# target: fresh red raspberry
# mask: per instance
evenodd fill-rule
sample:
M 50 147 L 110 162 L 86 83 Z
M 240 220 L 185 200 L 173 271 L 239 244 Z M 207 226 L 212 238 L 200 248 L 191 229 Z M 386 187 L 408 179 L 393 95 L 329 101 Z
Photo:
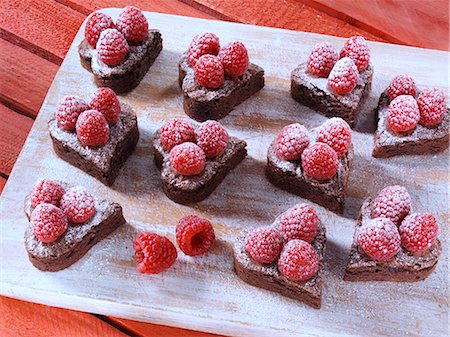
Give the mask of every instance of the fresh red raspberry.
M 342 118 L 336 117 L 327 120 L 320 128 L 317 135 L 317 141 L 324 143 L 328 145 L 335 150 L 339 158 L 343 158 L 347 153 L 351 145 L 351 135 L 352 135 L 350 126 Z
M 298 123 L 294 123 L 286 126 L 282 128 L 276 139 L 276 152 L 279 158 L 284 160 L 295 161 L 299 161 L 303 152 L 308 146 L 310 142 L 308 130 L 302 125 Z
M 58 126 L 63 129 L 69 131 L 74 131 L 76 126 L 77 119 L 81 113 L 89 109 L 89 105 L 81 98 L 76 96 L 66 96 L 58 105 L 56 112 L 56 115 Z
M 209 251 L 215 239 L 214 229 L 211 223 L 206 219 L 198 217 L 194 215 L 190 215 L 180 219 L 177 224 L 176 229 L 176 238 L 178 246 L 186 255 L 193 256 L 202 255 Z
M 82 145 L 95 147 L 99 146 L 103 146 L 109 139 L 109 127 L 107 122 L 103 114 L 96 110 L 87 110 L 80 115 L 77 121 L 76 128 L 77 135 L 79 140 Z
M 387 122 L 390 128 L 393 132 L 400 133 L 407 133 L 415 129 L 418 123 L 420 118 L 420 114 L 417 102 L 412 96 L 408 95 L 400 95 L 391 102 L 388 111 Z
M 33 231 L 36 237 L 41 241 L 45 243 L 50 243 L 54 241 L 63 234 L 66 230 L 68 226 L 67 218 L 61 209 L 51 204 L 42 203 L 38 205 L 33 211 L 30 217 L 30 222 L 32 226 Z
M 133 244 L 138 271 L 141 273 L 158 274 L 172 266 L 177 257 L 177 251 L 173 243 L 167 238 L 151 232 L 141 232 L 135 237 Z
M 319 181 L 325 181 L 331 179 L 337 172 L 339 163 L 337 154 L 329 145 L 322 143 L 318 142 L 313 145 L 309 147 L 304 150 L 301 157 L 303 170 L 304 170 L 305 174 Z
M 278 269 L 287 278 L 294 281 L 305 281 L 313 277 L 319 271 L 319 263 L 317 255 L 312 245 L 300 239 L 295 239 L 288 242 L 284 247 L 278 261 Z
M 201 56 L 209 54 L 212 55 L 217 55 L 220 49 L 220 45 L 219 38 L 215 34 L 211 33 L 204 33 L 194 37 L 188 48 L 187 53 L 188 61 L 191 66 L 194 67 L 197 61 Z
M 430 249 L 431 246 L 435 243 L 438 232 L 438 226 L 435 218 L 432 214 L 426 213 L 414 213 L 409 215 L 404 219 L 399 228 L 401 243 L 405 249 L 413 253 L 422 253 Z
M 195 132 L 192 124 L 185 119 L 181 118 L 174 118 L 166 121 L 161 128 L 161 132 L 160 139 L 164 150 L 169 151 L 175 146 L 187 142 L 195 142 Z
M 169 154 L 169 158 L 172 168 L 178 173 L 182 175 L 196 175 L 202 173 L 205 167 L 206 163 L 206 157 L 204 151 L 197 145 L 193 143 L 189 142 L 184 143 L 180 144 L 173 147 Z
M 95 204 L 93 196 L 86 190 L 80 186 L 70 188 L 62 197 L 61 200 L 61 204 L 60 209 L 64 212 L 68 219 L 70 221 L 74 223 L 82 223 L 86 222 L 94 215 L 95 211 Z
M 228 133 L 225 129 L 220 123 L 216 121 L 208 120 L 201 125 L 195 132 L 196 135 L 197 145 L 201 147 L 205 153 L 207 158 L 212 158 L 220 155 L 224 152 L 228 145 L 229 139 Z
M 88 18 L 86 23 L 85 32 L 85 38 L 90 45 L 95 48 L 98 41 L 100 35 L 103 30 L 110 28 L 114 28 L 114 24 L 111 17 L 101 12 L 95 11 Z
M 359 73 L 360 73 L 366 70 L 369 64 L 370 60 L 370 52 L 369 47 L 364 37 L 360 36 L 353 36 L 348 39 L 345 43 L 343 47 L 340 52 L 340 58 L 347 57 L 351 58 L 354 62 L 357 68 Z
M 372 204 L 372 212 L 371 210 L 372 217 L 378 218 L 379 217 L 383 218 L 387 218 L 397 225 L 399 225 L 404 218 L 409 214 L 411 206 L 411 198 L 406 188 L 402 186 L 398 185 L 384 187 L 375 199 Z
M 57 182 L 53 180 L 47 179 L 43 179 L 35 182 L 32 189 L 30 196 L 32 207 L 35 207 L 40 204 L 45 203 L 52 204 L 56 206 L 59 206 L 61 198 L 65 192 L 64 188 Z
M 417 89 L 416 84 L 413 78 L 407 75 L 399 75 L 394 78 L 390 84 L 387 89 L 387 94 L 390 101 L 394 100 L 397 97 L 401 95 L 410 95 L 416 97 L 417 93 Z
M 98 56 L 102 62 L 109 66 L 113 67 L 121 63 L 126 57 L 128 55 L 129 49 L 128 43 L 122 33 L 121 33 L 115 29 L 105 29 L 101 34 L 96 47 Z
M 387 261 L 394 257 L 400 249 L 400 236 L 396 225 L 390 220 L 386 218 L 374 218 L 376 219 L 371 219 L 359 229 L 358 239 L 358 243 L 362 250 L 371 258 L 377 261 Z
M 316 235 L 319 222 L 318 216 L 315 210 L 311 206 L 304 204 L 298 204 L 283 213 L 281 217 L 279 230 L 285 241 L 287 242 L 293 239 L 300 239 L 310 243 L 313 241 Z
M 330 43 L 326 42 L 322 42 L 315 45 L 310 54 L 307 61 L 307 72 L 314 76 L 321 77 L 328 77 L 333 67 L 339 58 L 338 53 L 334 47 Z
M 117 123 L 121 110 L 121 106 L 116 94 L 112 89 L 104 87 L 105 88 L 100 88 L 95 91 L 92 100 L 90 104 L 91 108 L 96 110 L 102 113 L 107 121 L 109 125 L 113 125 Z
M 119 15 L 117 19 L 116 26 L 118 30 L 122 33 L 126 40 L 132 44 L 138 44 L 144 40 L 148 35 L 148 24 L 147 20 L 142 12 L 139 8 L 132 6 L 128 6 L 123 8 Z
M 337 61 L 330 73 L 328 79 L 328 85 L 332 90 L 334 92 L 339 95 L 344 95 L 350 92 L 354 89 L 358 82 L 359 77 L 357 69 L 352 59 L 345 57 Z
M 279 231 L 273 226 L 259 228 L 248 233 L 245 239 L 245 249 L 252 259 L 260 263 L 272 263 L 276 261 L 279 257 L 283 247 L 284 242 L 282 237 Z
M 443 91 L 439 89 L 435 88 L 430 88 L 422 91 L 419 96 L 417 100 L 418 107 L 420 112 L 420 124 L 431 127 L 440 124 L 443 119 L 445 115 L 447 110 L 446 99 Z
M 202 55 L 197 61 L 194 67 L 194 76 L 197 82 L 204 87 L 213 89 L 222 86 L 224 82 L 224 68 L 220 60 L 216 56 L 210 55 Z
M 221 48 L 219 52 L 218 56 L 222 63 L 226 75 L 230 77 L 235 78 L 240 76 L 244 74 L 247 69 L 249 65 L 249 59 L 247 50 L 243 43 L 238 41 L 234 41 Z

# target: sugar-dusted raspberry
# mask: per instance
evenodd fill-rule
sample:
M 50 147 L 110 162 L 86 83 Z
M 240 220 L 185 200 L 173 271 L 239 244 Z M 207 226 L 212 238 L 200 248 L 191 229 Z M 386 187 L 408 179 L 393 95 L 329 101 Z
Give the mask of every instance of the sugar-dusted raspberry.
M 139 8 L 132 6 L 127 6 L 122 9 L 119 15 L 116 22 L 116 26 L 118 30 L 122 33 L 126 40 L 132 44 L 137 44 L 143 41 L 148 35 L 148 24 L 147 20 L 142 12 Z
M 294 123 L 286 126 L 282 128 L 276 139 L 276 152 L 279 158 L 284 160 L 295 161 L 300 160 L 301 156 L 303 152 L 308 146 L 310 142 L 308 130 L 302 125 L 298 123 Z
M 204 151 L 197 145 L 193 143 L 189 142 L 184 143 L 180 144 L 173 147 L 169 154 L 169 158 L 172 168 L 178 173 L 182 175 L 196 175 L 202 173 L 205 167 L 206 163 L 206 157 Z
M 312 50 L 308 58 L 306 67 L 308 73 L 315 76 L 320 77 L 328 77 L 333 67 L 338 60 L 339 56 L 337 51 L 330 43 L 326 42 L 322 42 L 315 45 Z
M 317 141 L 324 143 L 328 145 L 335 150 L 339 158 L 343 158 L 347 153 L 351 145 L 351 135 L 352 137 L 351 129 L 347 122 L 338 117 L 334 117 L 327 120 L 320 128 L 317 135 Z
M 151 232 L 140 232 L 134 240 L 133 245 L 135 253 L 135 257 L 137 261 L 137 268 L 140 273 L 158 274 L 172 266 L 177 257 L 177 251 L 173 243 L 167 238 Z
M 30 222 L 32 226 L 33 231 L 36 237 L 41 241 L 45 243 L 49 243 L 54 241 L 63 234 L 66 230 L 68 226 L 67 218 L 61 209 L 51 204 L 44 203 L 38 205 L 31 214 L 30 218 Z
M 373 202 L 371 211 L 372 217 L 378 218 L 379 217 L 384 218 L 388 218 L 397 225 L 400 225 L 401 221 L 409 214 L 411 206 L 411 198 L 406 188 L 402 186 L 398 185 L 384 187 Z
M 215 239 L 214 229 L 211 223 L 206 219 L 198 217 L 194 215 L 190 215 L 180 219 L 177 224 L 176 229 L 176 238 L 178 246 L 186 255 L 193 256 L 202 255 L 209 251 Z
M 173 118 L 168 120 L 167 120 L 161 128 L 161 132 L 160 139 L 164 150 L 169 151 L 175 146 L 181 144 L 185 142 L 195 142 L 195 133 L 194 128 L 190 122 L 183 118 Z
M 95 48 L 100 35 L 103 30 L 110 28 L 114 28 L 114 24 L 111 17 L 99 11 L 95 11 L 89 16 L 86 23 L 85 32 L 85 38 L 90 45 Z
M 369 47 L 364 37 L 360 36 L 353 36 L 348 39 L 345 43 L 343 47 L 340 52 L 340 58 L 347 57 L 351 58 L 354 62 L 357 68 L 359 73 L 360 73 L 367 69 L 370 61 L 370 52 Z
M 358 238 L 358 243 L 362 250 L 371 258 L 377 261 L 387 261 L 394 257 L 400 249 L 400 236 L 396 225 L 390 220 L 386 218 L 374 218 L 376 219 L 371 219 L 359 229 Z
M 312 245 L 300 239 L 295 239 L 288 242 L 284 247 L 278 261 L 278 268 L 281 273 L 290 280 L 299 281 L 305 281 L 313 277 L 319 271 L 319 263 L 317 255 Z
M 409 215 L 404 219 L 399 228 L 401 243 L 405 249 L 413 253 L 422 253 L 430 249 L 431 246 L 435 243 L 438 232 L 438 226 L 435 218 L 432 214 L 426 213 L 414 213 Z
M 330 73 L 328 79 L 328 85 L 332 91 L 339 95 L 344 95 L 350 92 L 354 89 L 358 82 L 359 77 L 357 69 L 352 59 L 345 57 L 337 61 Z
M 90 104 L 91 108 L 96 110 L 102 113 L 107 121 L 109 125 L 113 125 L 117 123 L 119 115 L 121 111 L 121 106 L 116 94 L 112 89 L 105 87 L 104 88 L 100 88 L 95 91 L 92 100 Z
M 417 93 L 417 89 L 416 84 L 413 78 L 407 75 L 399 75 L 394 78 L 390 84 L 387 89 L 387 94 L 390 101 L 394 100 L 397 97 L 401 95 L 410 95 L 416 97 Z
M 209 55 L 202 55 L 197 61 L 194 67 L 194 76 L 197 82 L 201 85 L 207 88 L 217 88 L 223 85 L 224 81 L 224 68 L 221 62 L 217 56 Z
M 83 223 L 87 221 L 94 215 L 95 211 L 95 204 L 93 196 L 85 189 L 80 186 L 75 186 L 66 191 L 66 193 L 62 196 L 61 200 L 61 204 L 60 209 L 64 212 L 68 219 L 70 221 L 74 223 Z
M 256 229 L 248 233 L 245 239 L 245 249 L 252 259 L 260 263 L 272 263 L 276 261 L 279 257 L 283 247 L 284 242 L 282 237 L 279 231 L 273 226 L 269 226 Z
M 59 206 L 61 198 L 65 192 L 64 188 L 57 182 L 53 180 L 47 179 L 42 179 L 35 182 L 32 189 L 30 196 L 32 207 L 35 207 L 40 204 L 45 203 L 52 204 L 56 206 Z
M 249 59 L 247 50 L 243 43 L 238 41 L 234 41 L 221 48 L 218 54 L 218 56 L 222 63 L 226 75 L 230 77 L 235 78 L 244 74 L 247 69 L 249 65 Z
M 77 121 L 76 128 L 77 136 L 81 144 L 85 146 L 93 146 L 91 147 L 103 146 L 109 139 L 109 127 L 107 122 L 103 114 L 96 110 L 87 110 L 80 115 Z
M 319 222 L 318 216 L 315 210 L 310 206 L 304 203 L 302 204 L 297 204 L 282 214 L 280 219 L 279 230 L 285 241 L 287 242 L 293 239 L 301 239 L 309 243 L 313 241 L 316 235 Z
M 128 54 L 129 50 L 129 46 L 125 38 L 122 33 L 115 29 L 105 29 L 101 34 L 96 46 L 98 56 L 102 62 L 109 66 L 115 66 L 121 63 L 125 59 Z
M 55 114 L 57 119 L 58 126 L 63 129 L 69 131 L 75 130 L 77 120 L 80 114 L 85 111 L 89 109 L 89 105 L 80 97 L 71 95 L 72 96 L 67 96 L 59 103 Z
M 229 139 L 228 133 L 225 129 L 220 123 L 216 121 L 208 120 L 201 125 L 195 132 L 196 135 L 197 145 L 201 147 L 204 151 L 207 158 L 212 158 L 220 155 L 224 152 L 228 145 Z
M 439 89 L 435 88 L 429 88 L 424 90 L 418 95 L 417 102 L 420 114 L 420 118 L 419 123 L 425 126 L 430 127 L 435 126 L 440 124 L 443 119 L 445 115 L 447 110 L 446 99 L 443 91 Z
M 305 174 L 319 181 L 325 181 L 331 179 L 337 172 L 339 163 L 337 154 L 328 144 L 318 142 L 313 145 L 309 147 L 304 150 L 301 157 L 303 170 L 304 170 Z
M 188 60 L 189 64 L 193 67 L 201 56 L 209 54 L 212 55 L 217 55 L 220 49 L 220 45 L 219 38 L 215 34 L 211 33 L 204 33 L 198 35 L 194 37 L 188 48 L 187 53 Z
M 393 132 L 400 133 L 407 133 L 415 129 L 419 121 L 420 117 L 419 109 L 416 101 L 413 96 L 407 95 L 400 95 L 391 102 L 389 106 L 387 120 L 388 125 Z

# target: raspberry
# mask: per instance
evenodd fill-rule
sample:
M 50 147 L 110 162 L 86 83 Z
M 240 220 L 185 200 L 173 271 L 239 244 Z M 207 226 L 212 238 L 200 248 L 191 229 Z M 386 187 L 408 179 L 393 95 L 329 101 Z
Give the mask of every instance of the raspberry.
M 416 84 L 412 77 L 405 75 L 399 75 L 394 78 L 390 84 L 387 89 L 387 94 L 390 101 L 394 100 L 397 97 L 401 95 L 410 95 L 416 97 L 417 93 L 417 89 Z
M 307 148 L 310 142 L 308 130 L 302 125 L 298 123 L 294 123 L 286 126 L 282 128 L 276 139 L 276 153 L 281 159 L 286 160 L 296 161 L 300 159 L 303 152 L 305 148 Z
M 283 247 L 283 239 L 281 235 L 277 229 L 272 226 L 259 228 L 248 233 L 245 239 L 245 249 L 252 259 L 260 263 L 271 263 L 276 261 L 279 257 Z
M 45 243 L 49 243 L 54 241 L 63 234 L 66 230 L 68 226 L 68 222 L 66 217 L 62 210 L 55 206 L 51 204 L 44 203 L 38 205 L 33 211 L 30 217 L 30 222 L 35 235 L 38 239 Z
M 397 254 L 400 249 L 400 236 L 397 228 L 393 222 L 386 218 L 376 218 L 370 220 L 360 228 L 358 236 L 358 243 L 362 250 L 371 258 L 377 261 L 385 261 L 389 260 Z
M 218 56 L 222 63 L 226 75 L 230 77 L 235 78 L 240 76 L 244 74 L 247 69 L 249 65 L 249 59 L 247 50 L 243 43 L 238 41 L 234 41 L 221 48 L 219 52 Z
M 222 86 L 224 82 L 224 68 L 218 57 L 211 55 L 202 55 L 197 61 L 194 67 L 194 75 L 197 82 L 201 85 L 207 88 L 216 88 Z
M 95 91 L 92 100 L 90 104 L 91 108 L 96 110 L 102 113 L 107 121 L 109 125 L 113 125 L 117 123 L 119 115 L 121 111 L 121 106 L 116 94 L 112 89 L 104 87 L 106 88 L 100 88 Z
M 85 38 L 90 45 L 95 48 L 100 35 L 103 30 L 110 28 L 114 28 L 114 24 L 111 17 L 101 12 L 95 11 L 88 18 L 86 23 L 85 32 Z
M 132 6 L 128 6 L 123 8 L 118 17 L 116 24 L 117 28 L 123 35 L 127 41 L 133 44 L 138 44 L 144 40 L 148 35 L 148 24 L 147 20 L 142 12 L 139 8 Z
M 129 51 L 129 47 L 124 35 L 115 29 L 105 29 L 101 34 L 96 46 L 98 56 L 102 62 L 109 66 L 115 66 L 121 63 L 126 57 Z
M 78 186 L 70 188 L 62 197 L 61 202 L 61 209 L 65 214 L 67 216 L 68 220 L 74 223 L 83 223 L 87 221 L 94 215 L 95 211 L 95 204 L 94 199 L 90 193 L 82 187 Z
M 307 61 L 307 71 L 311 74 L 318 77 L 328 77 L 333 67 L 339 58 L 338 54 L 335 48 L 329 43 L 325 42 L 322 42 L 315 45 L 310 54 Z
M 190 142 L 186 142 L 175 146 L 171 149 L 169 156 L 170 164 L 176 172 L 182 175 L 195 175 L 200 174 L 204 170 L 206 163 L 206 159 L 204 151 L 197 145 Z
M 76 126 L 77 119 L 82 112 L 88 110 L 89 106 L 82 98 L 75 96 L 66 96 L 59 104 L 56 111 L 56 116 L 59 127 L 65 130 L 70 131 L 74 131 Z
M 43 203 L 52 204 L 56 206 L 59 206 L 61 198 L 65 192 L 63 187 L 57 182 L 49 179 L 43 179 L 35 182 L 32 190 L 30 196 L 32 207 L 36 207 L 38 205 Z
M 215 34 L 211 33 L 204 33 L 194 37 L 188 48 L 187 53 L 188 61 L 191 66 L 194 67 L 198 59 L 202 56 L 207 54 L 214 55 L 218 55 L 220 48 L 219 38 Z
M 444 94 L 442 90 L 435 88 L 430 88 L 422 91 L 419 96 L 417 100 L 418 107 L 420 112 L 420 118 L 419 123 L 425 126 L 435 126 L 441 123 L 446 113 L 447 108 L 446 103 L 446 99 Z
M 170 151 L 174 146 L 181 144 L 185 142 L 195 142 L 195 132 L 193 127 L 190 122 L 182 118 L 174 118 L 165 122 L 161 129 L 160 139 L 163 147 L 166 151 Z
M 414 130 L 418 123 L 420 118 L 420 115 L 418 105 L 416 101 L 413 96 L 407 95 L 400 95 L 391 102 L 388 111 L 387 123 L 392 131 L 398 133 L 406 133 Z
M 432 214 L 426 213 L 413 213 L 405 218 L 399 228 L 402 245 L 409 251 L 413 253 L 421 253 L 429 250 L 436 240 L 438 232 L 438 226 L 436 220 Z
M 330 73 L 328 80 L 328 85 L 336 94 L 341 95 L 346 94 L 350 92 L 354 89 L 358 82 L 359 77 L 357 69 L 352 59 L 345 57 L 337 61 Z
M 95 147 L 104 145 L 109 139 L 109 127 L 104 115 L 96 110 L 87 110 L 80 115 L 77 121 L 76 128 L 77 135 L 79 140 L 82 145 L 87 146 L 91 146 Z
M 370 61 L 370 52 L 369 47 L 365 39 L 361 36 L 353 36 L 348 39 L 345 43 L 343 47 L 340 52 L 340 57 L 342 58 L 347 57 L 351 58 L 354 62 L 356 66 L 359 73 L 360 73 L 367 69 Z
M 190 215 L 180 219 L 177 224 L 176 231 L 176 238 L 178 246 L 186 255 L 193 256 L 202 255 L 209 251 L 215 239 L 215 233 L 212 224 L 206 219 L 200 218 L 194 215 Z
M 373 202 L 371 211 L 372 217 L 378 218 L 379 217 L 384 218 L 388 218 L 398 226 L 404 218 L 409 214 L 411 205 L 411 198 L 406 188 L 402 186 L 398 185 L 384 187 Z
M 314 209 L 308 205 L 303 203 L 304 204 L 298 204 L 286 211 L 281 217 L 279 230 L 285 241 L 287 242 L 293 239 L 300 239 L 310 243 L 313 241 L 316 235 L 319 222 L 318 216 Z
M 228 145 L 229 139 L 228 133 L 225 129 L 220 123 L 216 121 L 208 120 L 201 125 L 196 131 L 196 135 L 197 145 L 201 147 L 205 153 L 207 158 L 212 158 L 220 155 L 224 152 Z
M 319 181 L 325 181 L 331 179 L 336 173 L 338 169 L 338 157 L 336 152 L 328 145 L 323 143 L 318 142 L 304 150 L 301 157 L 303 170 L 304 170 L 305 174 Z
M 321 142 L 326 144 L 336 151 L 338 158 L 343 158 L 347 153 L 350 147 L 351 143 L 351 130 L 349 125 L 342 118 L 334 117 L 330 119 L 323 123 L 318 132 L 317 139 L 318 142 Z
M 135 257 L 137 261 L 137 268 L 140 273 L 158 274 L 172 266 L 177 257 L 177 252 L 175 247 L 171 241 L 167 238 L 151 232 L 140 232 L 133 241 L 133 247 L 135 251 Z
M 299 281 L 305 281 L 313 277 L 318 271 L 319 267 L 319 263 L 317 255 L 312 245 L 300 239 L 295 239 L 290 241 L 285 245 L 278 261 L 278 268 L 281 273 L 290 280 Z

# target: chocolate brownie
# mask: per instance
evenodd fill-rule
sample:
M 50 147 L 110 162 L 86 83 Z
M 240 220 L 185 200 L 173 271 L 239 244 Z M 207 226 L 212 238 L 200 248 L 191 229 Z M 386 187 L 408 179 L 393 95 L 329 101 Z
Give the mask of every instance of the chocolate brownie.
M 159 30 L 149 30 L 148 36 L 140 45 L 129 45 L 129 54 L 123 62 L 116 66 L 112 67 L 105 64 L 99 59 L 96 51 L 85 39 L 81 42 L 78 48 L 81 63 L 84 68 L 93 73 L 95 84 L 99 87 L 109 87 L 117 93 L 125 93 L 134 89 L 141 81 L 162 50 L 162 38 Z
M 136 114 L 128 105 L 121 103 L 122 110 L 119 116 L 119 120 L 115 125 L 110 127 L 110 137 L 107 143 L 103 146 L 96 148 L 83 146 L 79 141 L 75 132 L 65 131 L 58 126 L 56 117 L 51 118 L 48 124 L 54 150 L 59 157 L 89 174 L 108 186 L 112 185 L 119 173 L 122 166 L 135 148 L 139 138 L 139 133 Z
M 216 89 L 208 89 L 200 85 L 195 81 L 193 68 L 189 65 L 186 54 L 183 54 L 178 64 L 179 72 L 179 84 L 183 92 L 183 105 L 185 113 L 190 117 L 197 121 L 216 120 L 223 118 L 236 106 L 250 97 L 264 87 L 264 70 L 260 67 L 251 63 L 244 74 L 235 79 L 228 78 L 226 77 L 223 85 Z

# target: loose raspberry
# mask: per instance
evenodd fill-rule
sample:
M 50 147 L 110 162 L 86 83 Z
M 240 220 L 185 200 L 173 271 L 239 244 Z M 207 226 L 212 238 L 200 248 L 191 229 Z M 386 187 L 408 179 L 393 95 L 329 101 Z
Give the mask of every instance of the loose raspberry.
M 30 196 L 32 207 L 35 207 L 40 204 L 45 203 L 52 204 L 56 206 L 59 206 L 61 198 L 65 192 L 64 188 L 57 182 L 49 179 L 43 179 L 35 182 L 32 190 Z
M 220 49 L 220 45 L 219 38 L 215 34 L 211 33 L 204 33 L 194 37 L 188 48 L 187 53 L 188 61 L 191 66 L 194 67 L 197 61 L 201 56 L 209 54 L 212 55 L 217 55 Z
M 390 101 L 394 100 L 397 97 L 401 95 L 410 95 L 416 97 L 417 93 L 417 89 L 416 84 L 413 78 L 407 75 L 399 75 L 394 78 L 390 84 L 387 89 L 387 94 Z
M 304 150 L 301 157 L 303 170 L 304 170 L 305 174 L 319 181 L 325 181 L 331 179 L 337 172 L 339 163 L 337 154 L 329 145 L 322 143 L 318 142 Z
M 303 152 L 308 146 L 310 142 L 308 130 L 302 125 L 298 123 L 294 123 L 286 126 L 282 128 L 276 139 L 276 152 L 279 158 L 285 160 L 296 161 L 300 159 Z
M 184 143 L 180 144 L 173 147 L 169 154 L 169 158 L 171 165 L 176 172 L 182 175 L 196 175 L 202 173 L 205 167 L 206 163 L 206 157 L 204 151 L 197 145 L 193 143 L 189 142 Z
M 399 228 L 401 243 L 405 249 L 413 253 L 423 253 L 430 249 L 436 240 L 438 232 L 438 226 L 435 218 L 432 214 L 426 213 L 414 213 L 409 215 L 404 219 Z
M 276 261 L 279 257 L 283 247 L 283 239 L 281 235 L 277 229 L 272 226 L 259 228 L 248 233 L 245 239 L 245 249 L 252 259 L 260 263 L 272 263 Z
M 319 222 L 318 216 L 315 210 L 308 205 L 303 203 L 304 204 L 298 204 L 286 211 L 281 217 L 279 230 L 285 241 L 287 242 L 293 239 L 300 239 L 310 243 L 313 241 L 316 235 Z
M 85 32 L 85 38 L 90 45 L 95 48 L 98 41 L 100 35 L 103 30 L 110 28 L 114 28 L 114 24 L 111 17 L 101 12 L 95 11 L 88 18 L 86 23 Z
M 69 131 L 74 131 L 76 126 L 77 119 L 81 113 L 89 109 L 89 105 L 81 98 L 76 96 L 66 96 L 58 105 L 55 116 L 56 115 L 58 126 L 63 129 Z
M 300 239 L 295 239 L 290 241 L 285 245 L 278 261 L 278 268 L 281 273 L 290 280 L 299 281 L 306 281 L 313 277 L 319 271 L 319 263 L 317 255 L 312 245 Z
M 119 115 L 121 111 L 121 106 L 116 94 L 112 89 L 104 87 L 105 88 L 100 88 L 95 91 L 92 100 L 90 104 L 91 108 L 96 110 L 102 113 L 107 121 L 109 125 L 113 125 L 117 123 Z
M 102 62 L 109 66 L 113 67 L 121 63 L 126 57 L 128 55 L 129 49 L 128 43 L 122 33 L 121 33 L 115 29 L 105 29 L 101 34 L 96 46 L 98 56 Z
M 398 133 L 407 133 L 415 129 L 419 121 L 420 117 L 419 109 L 416 101 L 413 96 L 407 95 L 400 95 L 391 102 L 388 111 L 387 123 L 392 131 Z
M 77 135 L 79 140 L 82 145 L 95 147 L 104 145 L 109 139 L 109 127 L 104 115 L 96 110 L 87 110 L 80 115 L 77 121 L 76 128 Z
M 443 91 L 439 89 L 435 88 L 430 88 L 422 91 L 419 96 L 417 100 L 418 107 L 420 112 L 420 124 L 431 127 L 440 124 L 443 119 L 445 115 L 447 110 L 446 99 Z
M 307 71 L 312 75 L 319 77 L 328 77 L 333 67 L 339 58 L 338 54 L 336 50 L 330 43 L 326 42 L 322 42 L 315 45 L 310 54 L 307 61 Z
M 95 204 L 93 196 L 86 190 L 80 186 L 70 188 L 62 197 L 61 200 L 61 209 L 65 214 L 67 216 L 68 220 L 74 223 L 82 223 L 86 222 L 94 215 L 95 211 Z
M 122 33 L 126 40 L 132 44 L 138 44 L 144 40 L 148 35 L 148 24 L 147 20 L 142 12 L 139 8 L 132 6 L 128 6 L 123 8 L 119 15 L 117 19 L 116 25 L 118 30 Z
M 177 257 L 177 252 L 173 243 L 167 238 L 151 232 L 140 232 L 133 241 L 133 247 L 135 251 L 135 257 L 137 261 L 137 268 L 140 273 L 158 274 L 172 266 Z
M 196 135 L 197 145 L 203 149 L 207 158 L 212 158 L 221 155 L 225 150 L 228 147 L 229 137 L 228 133 L 225 129 L 220 123 L 216 121 L 208 120 L 201 125 L 196 131 Z
M 214 229 L 211 223 L 206 219 L 200 218 L 194 215 L 190 215 L 180 219 L 177 224 L 176 231 L 176 238 L 178 246 L 186 255 L 193 256 L 202 255 L 209 251 L 215 239 Z
M 197 82 L 204 87 L 213 89 L 222 86 L 224 82 L 224 68 L 220 60 L 216 56 L 210 55 L 202 55 L 197 61 L 194 67 L 194 76 Z
M 387 218 L 397 225 L 399 225 L 404 218 L 409 214 L 411 206 L 411 198 L 406 188 L 402 186 L 398 185 L 384 187 L 373 202 L 371 211 L 372 217 L 378 218 L 379 217 L 383 218 Z
M 336 94 L 340 95 L 344 95 L 352 91 L 356 86 L 358 82 L 359 77 L 357 69 L 352 59 L 345 57 L 336 62 L 328 78 L 328 85 Z
M 195 132 L 192 124 L 185 119 L 181 118 L 174 118 L 165 122 L 161 129 L 161 133 L 160 138 L 164 150 L 169 151 L 175 146 L 181 144 L 185 142 L 195 142 Z
M 219 52 L 218 56 L 222 63 L 226 75 L 230 77 L 235 78 L 240 76 L 244 74 L 247 69 L 249 65 L 249 59 L 247 50 L 243 43 L 238 41 L 234 41 L 221 48 Z
M 330 119 L 323 123 L 318 132 L 317 141 L 324 143 L 328 145 L 335 150 L 339 158 L 343 158 L 347 153 L 350 147 L 351 143 L 351 135 L 352 135 L 350 126 L 342 118 L 334 117 Z
M 345 43 L 343 47 L 340 52 L 340 57 L 342 58 L 347 57 L 351 58 L 354 62 L 357 68 L 359 73 L 360 73 L 366 70 L 369 64 L 370 60 L 370 52 L 369 47 L 364 37 L 360 36 L 353 36 L 348 39 Z
M 30 222 L 32 226 L 35 236 L 40 240 L 45 243 L 50 243 L 54 241 L 63 234 L 66 230 L 68 226 L 67 218 L 61 209 L 51 204 L 42 203 L 38 205 L 33 211 L 30 217 Z
M 397 254 L 400 249 L 400 236 L 397 228 L 393 222 L 386 218 L 376 218 L 370 220 L 360 228 L 358 236 L 358 243 L 362 250 L 371 258 L 377 261 L 385 261 L 389 260 Z

